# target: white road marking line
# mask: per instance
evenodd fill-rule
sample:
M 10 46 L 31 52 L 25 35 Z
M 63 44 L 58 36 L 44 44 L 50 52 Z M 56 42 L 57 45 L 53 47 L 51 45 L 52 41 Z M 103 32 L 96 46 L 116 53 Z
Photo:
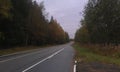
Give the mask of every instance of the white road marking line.
M 59 53 L 64 50 L 64 48 L 56 52 L 42 60 L 31 66 L 22 71 L 23 72 L 25 72 L 31 69 L 41 63 L 53 57 Z
M 6 62 L 11 60 L 15 60 L 15 59 L 24 57 L 30 55 L 35 54 L 40 52 L 36 52 L 34 53 L 27 54 L 20 56 L 19 56 L 12 58 L 5 60 L 0 61 L 0 63 Z
M 74 72 L 76 72 L 76 65 L 74 65 Z
M 75 61 L 75 65 L 77 62 L 78 61 Z
M 73 72 L 76 72 L 76 70 L 77 64 L 76 66 L 77 61 L 75 61 L 74 70 Z

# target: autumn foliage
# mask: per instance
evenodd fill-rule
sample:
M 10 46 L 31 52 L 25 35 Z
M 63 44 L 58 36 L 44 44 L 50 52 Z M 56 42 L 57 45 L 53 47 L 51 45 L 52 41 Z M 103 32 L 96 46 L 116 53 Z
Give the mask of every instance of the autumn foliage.
M 65 32 L 57 21 L 52 17 L 50 21 L 48 20 L 47 15 L 48 14 L 45 10 L 43 3 L 42 1 L 39 5 L 36 1 L 28 0 L 0 0 L 0 47 L 3 48 L 7 48 L 15 46 L 20 46 L 37 45 L 54 44 L 60 44 L 65 43 L 69 41 L 69 38 L 68 33 Z

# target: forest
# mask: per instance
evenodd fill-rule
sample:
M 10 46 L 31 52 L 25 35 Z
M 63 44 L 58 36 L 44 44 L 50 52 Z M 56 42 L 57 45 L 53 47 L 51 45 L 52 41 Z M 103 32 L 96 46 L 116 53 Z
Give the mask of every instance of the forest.
M 84 9 L 83 18 L 80 22 L 81 26 L 77 31 L 75 37 L 75 42 L 80 44 L 82 46 L 86 48 L 88 48 L 92 50 L 92 51 L 101 55 L 108 56 L 116 57 L 119 58 L 120 56 L 120 1 L 118 0 L 89 0 L 87 5 L 86 5 Z
M 67 32 L 65 32 L 58 22 L 57 21 L 57 20 L 52 17 L 50 18 L 52 19 L 48 20 L 48 13 L 45 11 L 44 4 L 42 1 L 39 5 L 36 1 L 28 0 L 0 0 L 0 49 L 9 48 L 16 46 L 25 46 L 34 45 L 39 46 L 47 44 L 61 44 L 65 43 L 69 41 L 69 37 Z
M 120 1 L 118 0 L 89 0 L 87 5 L 86 6 L 84 10 L 84 15 L 83 13 L 84 18 L 80 22 L 82 26 L 77 30 L 75 38 L 75 41 L 81 43 L 81 44 L 85 44 L 89 46 L 92 45 L 98 45 L 101 50 L 103 47 L 103 51 L 109 52 L 109 49 L 113 50 L 116 49 L 116 52 L 118 50 L 120 46 L 119 47 L 120 43 Z

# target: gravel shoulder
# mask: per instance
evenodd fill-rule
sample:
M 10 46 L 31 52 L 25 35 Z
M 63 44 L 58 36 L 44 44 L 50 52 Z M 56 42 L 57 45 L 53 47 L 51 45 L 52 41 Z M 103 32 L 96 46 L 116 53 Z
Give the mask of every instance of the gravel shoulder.
M 116 65 L 110 64 L 106 64 L 98 62 L 84 63 L 81 62 L 77 63 L 77 72 L 120 72 L 120 67 Z

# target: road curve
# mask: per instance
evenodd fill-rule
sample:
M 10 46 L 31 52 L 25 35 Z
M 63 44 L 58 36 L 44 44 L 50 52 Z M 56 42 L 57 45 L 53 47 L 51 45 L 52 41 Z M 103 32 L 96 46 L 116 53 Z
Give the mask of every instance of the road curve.
M 7 56 L 5 59 L 4 57 L 2 58 L 1 56 L 0 61 L 0 72 L 72 72 L 73 68 L 72 63 L 73 61 L 74 51 L 71 45 L 73 43 L 67 43 L 69 44 L 60 45 L 51 47 L 47 47 L 47 48 L 41 50 L 35 51 L 28 53 L 15 55 L 9 56 L 11 57 Z

